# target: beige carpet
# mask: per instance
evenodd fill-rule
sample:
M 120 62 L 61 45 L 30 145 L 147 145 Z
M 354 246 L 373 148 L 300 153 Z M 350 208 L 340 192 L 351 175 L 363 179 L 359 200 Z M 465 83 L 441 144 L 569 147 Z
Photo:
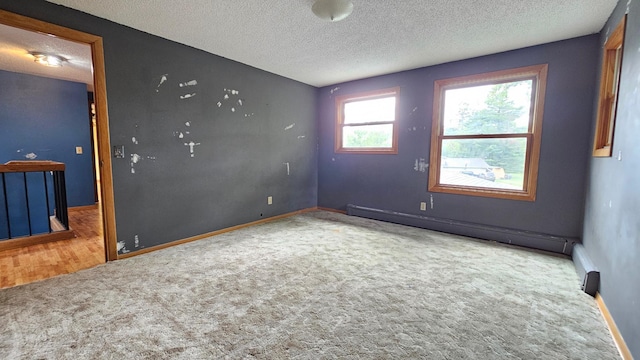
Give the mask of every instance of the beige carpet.
M 570 260 L 456 236 L 326 212 L 315 212 L 284 219 L 24 286 L 0 290 L 0 359 L 278 359 L 282 358 L 305 359 L 618 359 L 616 348 L 592 298 L 580 291 L 579 282 Z

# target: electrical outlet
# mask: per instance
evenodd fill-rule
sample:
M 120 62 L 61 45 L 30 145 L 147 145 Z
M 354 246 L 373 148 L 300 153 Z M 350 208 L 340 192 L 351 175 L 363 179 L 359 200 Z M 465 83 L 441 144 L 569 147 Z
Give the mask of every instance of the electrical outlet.
M 272 205 L 273 201 L 273 200 L 272 196 L 268 196 L 267 201 L 267 203 L 268 205 Z
M 426 211 L 426 202 L 421 202 L 420 205 L 420 210 L 422 211 Z

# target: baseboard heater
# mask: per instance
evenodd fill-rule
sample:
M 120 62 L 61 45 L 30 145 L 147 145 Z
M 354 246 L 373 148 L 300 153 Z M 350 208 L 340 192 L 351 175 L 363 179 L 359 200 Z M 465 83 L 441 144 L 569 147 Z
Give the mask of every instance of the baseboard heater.
M 438 231 L 494 241 L 558 253 L 571 256 L 574 244 L 578 243 L 578 239 L 533 232 L 517 230 L 453 220 L 409 214 L 392 211 L 371 208 L 349 204 L 347 208 L 347 214 L 350 215 L 384 221 Z
M 585 248 L 582 244 L 576 244 L 573 248 L 572 257 L 576 271 L 582 282 L 582 290 L 588 294 L 595 297 L 597 291 L 599 286 L 600 276 L 598 269 L 595 266 L 588 255 Z

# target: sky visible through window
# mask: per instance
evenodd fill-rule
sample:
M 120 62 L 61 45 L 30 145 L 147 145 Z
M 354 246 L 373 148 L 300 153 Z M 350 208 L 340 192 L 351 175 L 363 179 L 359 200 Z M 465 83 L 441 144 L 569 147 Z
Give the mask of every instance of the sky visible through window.
M 345 124 L 351 124 L 373 122 L 378 122 L 393 121 L 395 117 L 395 96 L 384 98 L 367 100 L 363 100 L 346 103 L 344 108 L 345 116 Z

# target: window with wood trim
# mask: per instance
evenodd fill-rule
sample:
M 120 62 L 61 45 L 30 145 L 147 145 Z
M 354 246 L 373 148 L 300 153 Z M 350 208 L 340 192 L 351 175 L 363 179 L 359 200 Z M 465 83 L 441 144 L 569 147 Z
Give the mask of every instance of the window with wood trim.
M 336 98 L 336 119 L 335 152 L 340 153 L 383 154 L 397 154 L 398 145 L 397 106 L 399 97 L 400 87 L 385 89 L 362 93 L 340 96 Z
M 626 19 L 626 14 L 605 43 L 600 85 L 598 110 L 594 142 L 593 156 L 600 157 L 608 157 L 612 155 L 613 136 L 617 109 L 618 93 L 623 52 L 623 47 Z
M 547 71 L 548 65 L 544 64 L 501 71 L 435 81 L 430 163 L 428 191 L 531 201 L 535 200 Z

